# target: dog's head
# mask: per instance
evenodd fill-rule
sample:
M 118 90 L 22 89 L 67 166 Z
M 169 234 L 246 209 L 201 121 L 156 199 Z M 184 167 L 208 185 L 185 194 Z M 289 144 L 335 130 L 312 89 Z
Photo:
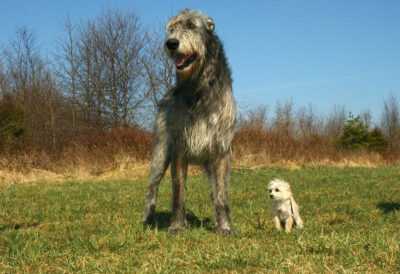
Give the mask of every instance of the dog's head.
M 269 196 L 271 199 L 279 201 L 284 200 L 289 200 L 292 195 L 291 189 L 289 183 L 279 179 L 274 179 L 268 184 L 268 188 L 267 188 Z
M 215 25 L 212 19 L 198 11 L 185 9 L 176 16 L 170 19 L 166 27 L 166 33 L 165 50 L 169 57 L 174 61 L 177 73 L 180 78 L 184 79 L 188 78 L 196 72 L 201 67 L 206 55 L 207 44 L 209 37 L 213 35 Z

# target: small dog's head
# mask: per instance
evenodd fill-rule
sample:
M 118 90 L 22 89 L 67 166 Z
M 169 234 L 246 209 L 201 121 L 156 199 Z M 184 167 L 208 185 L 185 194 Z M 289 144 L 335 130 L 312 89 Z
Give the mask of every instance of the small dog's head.
M 285 200 L 289 199 L 292 195 L 291 189 L 289 183 L 279 179 L 273 179 L 268 185 L 268 193 L 271 199 L 276 200 Z

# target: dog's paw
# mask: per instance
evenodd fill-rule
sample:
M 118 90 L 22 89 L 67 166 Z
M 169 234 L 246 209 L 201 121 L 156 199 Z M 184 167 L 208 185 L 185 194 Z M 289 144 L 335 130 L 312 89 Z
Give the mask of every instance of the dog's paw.
M 144 227 L 154 226 L 156 222 L 155 220 L 155 216 L 154 215 L 151 215 L 147 216 L 144 218 L 142 223 Z
M 225 236 L 230 236 L 235 234 L 233 230 L 229 227 L 217 227 L 215 230 L 217 234 L 219 234 Z
M 185 223 L 177 222 L 175 222 L 171 224 L 168 229 L 168 232 L 173 235 L 177 234 L 185 230 L 187 226 L 186 227 Z
M 153 205 L 151 206 L 149 206 L 145 211 L 143 217 L 143 225 L 145 226 L 149 226 L 154 225 L 155 221 L 156 212 L 155 211 L 155 206 Z

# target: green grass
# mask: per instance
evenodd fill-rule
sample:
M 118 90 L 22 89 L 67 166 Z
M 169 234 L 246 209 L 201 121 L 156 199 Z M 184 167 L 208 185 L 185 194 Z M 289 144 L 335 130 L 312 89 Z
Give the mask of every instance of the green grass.
M 175 236 L 167 234 L 170 198 L 170 184 L 168 178 L 162 182 L 158 207 L 159 227 L 152 229 L 142 227 L 141 219 L 146 181 L 87 182 L 39 183 L 32 185 L 16 185 L 0 188 L 0 273 L 260 273 L 271 272 L 296 273 L 394 273 L 400 271 L 400 169 L 392 167 L 374 169 L 360 168 L 309 168 L 293 171 L 281 169 L 241 170 L 233 173 L 230 191 L 233 221 L 237 234 L 227 237 L 216 235 L 212 230 L 213 210 L 209 194 L 209 186 L 202 175 L 189 178 L 187 189 L 187 207 L 191 213 L 190 222 L 193 227 Z M 266 184 L 272 177 L 280 177 L 290 181 L 305 223 L 305 229 L 288 235 L 274 230 L 269 213 L 270 204 L 266 196 Z

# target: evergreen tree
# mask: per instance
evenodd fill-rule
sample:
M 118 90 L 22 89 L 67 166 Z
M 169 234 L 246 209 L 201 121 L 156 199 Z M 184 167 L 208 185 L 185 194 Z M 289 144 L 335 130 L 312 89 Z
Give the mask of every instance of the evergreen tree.
M 368 142 L 369 136 L 368 128 L 359 116 L 354 117 L 351 113 L 348 118 L 345 122 L 343 132 L 339 139 L 339 146 L 344 149 L 348 149 L 355 150 L 369 147 L 368 146 Z

